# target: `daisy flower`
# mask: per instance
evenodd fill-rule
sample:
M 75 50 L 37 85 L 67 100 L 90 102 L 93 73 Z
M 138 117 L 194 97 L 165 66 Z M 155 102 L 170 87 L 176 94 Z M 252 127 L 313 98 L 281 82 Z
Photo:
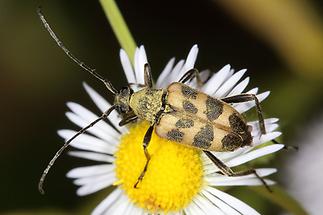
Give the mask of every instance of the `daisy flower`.
M 138 189 L 133 187 L 145 164 L 146 160 L 142 146 L 142 141 L 149 124 L 144 121 L 138 121 L 128 126 L 120 127 L 118 124 L 121 118 L 115 110 L 108 116 L 108 122 L 101 121 L 76 138 L 70 145 L 78 150 L 68 152 L 72 156 L 100 162 L 96 165 L 74 168 L 67 173 L 67 177 L 74 179 L 74 184 L 78 186 L 77 195 L 82 196 L 88 195 L 111 186 L 115 188 L 94 210 L 92 214 L 185 214 L 189 215 L 204 214 L 244 214 L 248 215 L 259 214 L 256 210 L 234 197 L 218 189 L 225 186 L 258 186 L 262 185 L 261 181 L 253 174 L 243 176 L 229 177 L 221 174 L 218 168 L 199 150 L 187 147 L 161 138 L 154 133 L 148 148 L 151 158 L 146 174 Z M 258 121 L 247 122 L 252 128 L 253 146 L 242 147 L 232 152 L 211 152 L 229 167 L 235 167 L 257 158 L 278 151 L 284 147 L 280 144 L 267 145 L 262 147 L 255 147 L 276 138 L 281 134 L 277 129 L 278 118 L 265 119 L 267 134 L 261 135 Z M 228 64 L 219 71 L 213 74 L 206 70 L 201 72 L 201 78 L 204 84 L 198 89 L 218 99 L 243 93 L 257 94 L 258 100 L 262 101 L 268 96 L 270 92 L 258 93 L 258 87 L 245 92 L 250 77 L 242 78 L 246 71 L 245 69 L 236 72 Z M 176 63 L 174 57 L 169 61 L 155 83 L 155 88 L 165 88 L 171 83 L 179 80 L 184 73 L 194 67 L 199 48 L 194 44 L 185 60 L 181 60 Z M 144 47 L 142 46 L 136 49 L 133 66 L 124 50 L 120 50 L 120 58 L 128 83 L 134 83 L 139 85 L 131 85 L 134 91 L 138 90 L 140 84 L 144 84 L 144 65 L 148 62 Z M 84 127 L 99 117 L 78 103 L 70 102 L 66 104 L 71 110 L 65 114 L 75 124 L 80 127 Z M 84 84 L 85 89 L 95 104 L 102 112 L 111 107 L 111 103 L 107 101 L 88 85 Z M 237 111 L 243 113 L 254 107 L 255 103 L 251 101 L 232 105 Z M 265 177 L 276 172 L 274 168 L 255 169 L 260 177 Z M 59 130 L 58 134 L 66 140 L 78 132 L 71 130 Z M 197 83 L 193 79 L 188 85 L 197 88 Z M 269 186 L 275 183 L 271 180 L 264 179 Z

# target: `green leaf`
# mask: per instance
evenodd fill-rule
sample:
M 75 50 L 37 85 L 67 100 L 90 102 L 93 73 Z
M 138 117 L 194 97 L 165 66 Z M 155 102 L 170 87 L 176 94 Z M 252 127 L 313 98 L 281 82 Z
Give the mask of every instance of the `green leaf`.
M 272 193 L 268 192 L 269 191 L 265 188 L 261 186 L 253 187 L 249 187 L 247 188 L 255 192 L 269 200 L 282 208 L 286 211 L 292 214 L 297 215 L 308 215 L 308 214 L 302 206 L 292 197 L 288 194 L 280 187 L 276 185 L 276 186 L 271 187 L 273 191 Z
M 124 20 L 120 11 L 114 0 L 100 0 L 101 5 L 104 11 L 106 16 L 109 21 L 112 28 L 121 46 L 126 52 L 128 55 L 131 62 L 133 63 L 133 57 L 135 52 L 136 44 L 131 34 L 125 21 Z

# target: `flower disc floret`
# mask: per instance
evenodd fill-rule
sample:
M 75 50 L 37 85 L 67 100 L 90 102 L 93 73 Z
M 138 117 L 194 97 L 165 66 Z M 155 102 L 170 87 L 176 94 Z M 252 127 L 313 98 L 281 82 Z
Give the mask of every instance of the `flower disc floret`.
M 116 153 L 116 175 L 122 188 L 133 202 L 143 208 L 151 212 L 166 211 L 177 211 L 183 208 L 190 203 L 194 196 L 200 191 L 203 181 L 203 166 L 199 151 L 159 137 L 154 133 L 150 142 L 148 149 L 151 156 L 147 171 L 143 180 L 139 183 L 137 188 L 133 187 L 143 169 L 146 161 L 143 149 L 142 142 L 144 136 L 149 126 L 147 122 L 141 122 L 131 127 L 128 133 L 122 136 L 118 151 Z

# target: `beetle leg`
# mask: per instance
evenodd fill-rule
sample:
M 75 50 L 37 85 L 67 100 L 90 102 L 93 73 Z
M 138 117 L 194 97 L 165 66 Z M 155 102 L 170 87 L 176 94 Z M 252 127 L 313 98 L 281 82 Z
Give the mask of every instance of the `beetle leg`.
M 147 86 L 144 84 L 132 83 L 128 83 L 129 88 L 131 86 L 145 87 Z
M 259 179 L 269 192 L 273 192 L 272 191 L 264 179 L 258 175 L 258 173 L 254 170 L 256 169 L 250 169 L 243 171 L 235 172 L 229 167 L 225 164 L 219 159 L 210 152 L 208 151 L 204 151 L 204 152 L 211 161 L 219 168 L 222 173 L 230 177 L 238 176 L 242 176 L 246 175 L 253 174 Z
M 204 86 L 203 85 L 203 83 L 200 76 L 199 71 L 195 68 L 188 70 L 181 78 L 180 78 L 178 82 L 183 83 L 187 82 L 188 81 L 194 79 L 192 78 L 196 78 L 198 87 Z
M 129 86 L 135 85 L 139 87 L 147 87 L 151 88 L 153 87 L 153 83 L 151 71 L 150 66 L 147 62 L 144 66 L 144 84 L 134 83 L 128 83 Z
M 138 117 L 132 110 L 126 113 L 122 114 L 122 119 L 119 123 L 119 126 L 123 126 L 138 119 Z
M 266 134 L 264 119 L 262 111 L 259 100 L 258 99 L 255 94 L 239 94 L 241 95 L 229 96 L 231 97 L 222 98 L 221 100 L 227 103 L 238 103 L 250 101 L 254 100 L 256 105 L 256 109 L 259 121 L 260 130 L 262 134 Z
M 143 142 L 143 147 L 146 158 L 146 163 L 143 170 L 138 178 L 136 184 L 135 182 L 134 188 L 136 188 L 140 181 L 142 181 L 145 174 L 147 170 L 148 164 L 150 160 L 151 157 L 150 156 L 147 148 L 149 144 L 151 139 L 154 126 L 155 125 L 151 125 L 148 129 L 144 137 Z
M 292 150 L 297 150 L 300 148 L 298 146 L 294 146 L 284 145 L 283 149 L 287 150 L 294 149 Z M 277 141 L 278 140 L 273 139 L 274 140 L 270 140 L 275 144 L 282 144 Z
M 147 62 L 144 66 L 144 81 L 145 85 L 149 87 L 150 88 L 154 87 L 153 86 L 153 84 L 151 70 L 150 66 Z
M 269 192 L 273 192 L 264 179 L 261 177 L 259 175 L 256 171 L 256 170 L 252 168 L 253 169 L 248 169 L 243 171 L 233 172 L 233 174 L 228 176 L 243 176 L 251 174 L 253 174 L 262 182 L 265 187 Z
M 132 116 L 132 114 L 127 116 L 119 122 L 119 126 L 123 126 L 138 119 L 138 116 L 134 114 Z

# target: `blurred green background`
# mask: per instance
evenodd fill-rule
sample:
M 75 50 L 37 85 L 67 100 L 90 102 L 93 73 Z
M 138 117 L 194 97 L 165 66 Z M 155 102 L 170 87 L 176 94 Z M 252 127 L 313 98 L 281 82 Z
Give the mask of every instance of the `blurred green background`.
M 65 177 L 65 173 L 74 166 L 84 165 L 86 161 L 69 158 L 65 153 L 49 175 L 46 185 L 47 195 L 41 196 L 38 191 L 37 185 L 40 175 L 49 160 L 62 143 L 55 131 L 61 128 L 75 128 L 64 116 L 67 101 L 78 102 L 91 109 L 97 111 L 82 87 L 82 82 L 86 81 L 111 101 L 112 97 L 99 82 L 95 80 L 76 65 L 59 49 L 42 26 L 36 12 L 37 6 L 42 5 L 43 11 L 54 30 L 74 54 L 111 81 L 118 88 L 126 83 L 119 59 L 119 45 L 98 1 L 18 1 L 0 0 L 0 91 L 1 141 L 0 160 L 1 180 L 0 213 L 54 213 L 74 213 L 84 207 L 83 213 L 89 212 L 100 200 L 99 195 L 105 195 L 106 191 L 102 191 L 98 194 L 80 198 L 75 195 L 76 187 Z M 273 93 L 263 104 L 266 116 L 272 116 L 281 118 L 282 141 L 287 144 L 292 143 L 295 134 L 300 133 L 305 125 L 314 120 L 318 114 L 323 112 L 323 14 L 323 3 L 319 1 L 279 0 L 266 1 L 248 0 L 228 1 L 224 0 L 184 1 L 129 1 L 121 0 L 117 2 L 138 45 L 144 44 L 155 78 L 173 55 L 178 59 L 185 58 L 192 45 L 198 43 L 200 50 L 196 66 L 200 70 L 208 68 L 215 72 L 229 62 L 235 69 L 247 68 L 251 81 L 250 86 L 259 86 L 261 91 L 269 90 Z M 244 198 L 259 211 L 268 214 L 278 213 L 279 209 L 264 201 L 258 200 L 258 196 L 246 197 L 250 191 L 243 188 L 232 191 Z M 287 157 L 295 152 L 281 152 L 275 164 L 279 169 L 286 161 Z M 275 179 L 280 181 L 281 174 L 277 174 Z

